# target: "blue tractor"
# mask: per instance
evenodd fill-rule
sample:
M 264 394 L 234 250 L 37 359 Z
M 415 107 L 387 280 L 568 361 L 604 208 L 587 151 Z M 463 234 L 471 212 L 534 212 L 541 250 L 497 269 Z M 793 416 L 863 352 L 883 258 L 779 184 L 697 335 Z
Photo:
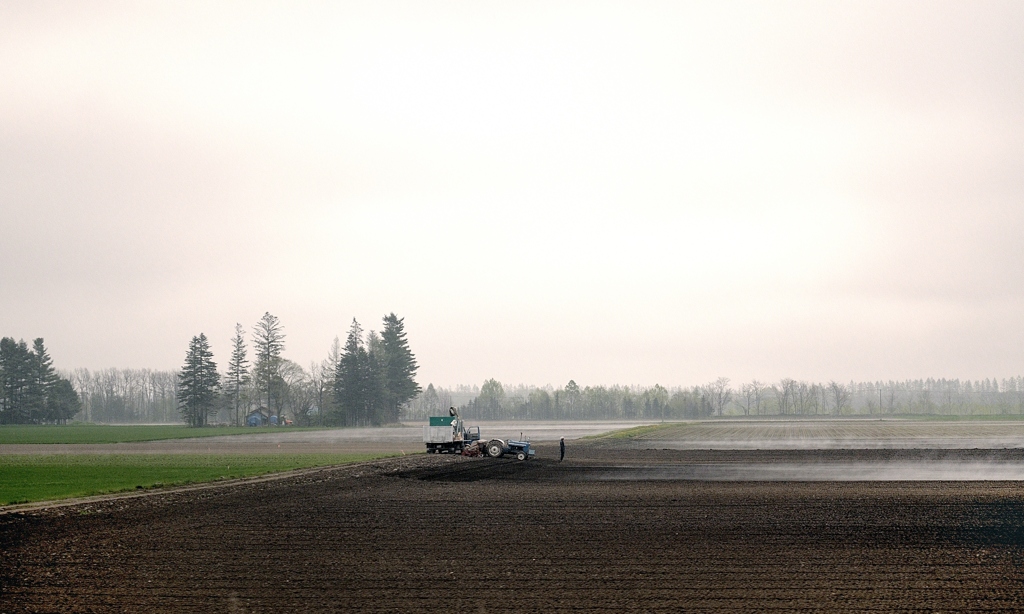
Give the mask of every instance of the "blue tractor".
M 527 460 L 535 455 L 535 451 L 528 441 L 518 441 L 510 440 L 492 439 L 485 444 L 484 450 L 487 455 L 493 458 L 498 458 L 507 454 L 515 456 L 518 461 Z

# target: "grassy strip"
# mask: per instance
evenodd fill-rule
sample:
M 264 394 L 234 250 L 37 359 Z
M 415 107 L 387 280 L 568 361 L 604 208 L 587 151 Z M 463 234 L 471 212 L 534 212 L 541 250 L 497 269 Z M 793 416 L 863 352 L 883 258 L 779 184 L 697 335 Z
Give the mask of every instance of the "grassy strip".
M 0 455 L 0 505 L 104 494 L 129 490 L 194 483 L 253 476 L 294 469 L 342 464 L 386 457 L 394 454 L 282 454 L 260 455 L 210 454 L 193 455 L 189 454 L 91 454 L 69 455 Z
M 219 427 L 193 428 L 182 425 L 114 425 L 74 424 L 70 425 L 10 425 L 0 426 L 0 444 L 96 444 L 138 442 L 161 440 L 244 434 L 265 433 L 273 427 Z M 321 430 L 313 428 L 281 427 L 281 432 L 288 432 L 300 430 Z
M 661 424 L 645 425 L 600 434 L 583 437 L 582 439 L 627 439 L 649 434 L 663 429 L 678 426 L 680 423 L 665 423 Z

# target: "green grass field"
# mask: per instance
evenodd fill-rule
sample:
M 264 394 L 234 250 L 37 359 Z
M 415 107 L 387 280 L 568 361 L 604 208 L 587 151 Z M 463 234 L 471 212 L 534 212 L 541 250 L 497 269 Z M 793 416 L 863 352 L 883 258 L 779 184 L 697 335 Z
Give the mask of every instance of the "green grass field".
M 387 454 L 302 454 L 246 455 L 222 454 L 196 455 L 174 454 L 147 454 L 117 455 L 113 454 L 19 455 L 0 455 L 0 505 L 61 499 L 147 488 L 185 484 L 251 476 L 294 469 L 356 462 L 391 456 Z
M 8 425 L 0 426 L 0 444 L 97 444 L 137 442 L 202 437 L 264 433 L 275 427 L 220 427 L 192 428 L 182 425 L 109 425 L 73 424 L 71 425 Z M 313 428 L 281 427 L 279 431 L 320 430 Z

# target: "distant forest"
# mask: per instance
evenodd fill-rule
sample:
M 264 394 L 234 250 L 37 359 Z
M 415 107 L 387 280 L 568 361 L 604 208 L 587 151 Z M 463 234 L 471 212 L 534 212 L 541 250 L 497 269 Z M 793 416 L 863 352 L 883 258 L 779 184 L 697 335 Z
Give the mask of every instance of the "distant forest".
M 769 385 L 756 382 L 731 387 L 725 379 L 701 386 L 670 388 L 659 386 L 578 386 L 572 381 L 564 387 L 505 386 L 492 379 L 479 386 L 442 387 L 431 384 L 400 408 L 400 421 L 419 422 L 431 415 L 444 415 L 450 405 L 459 407 L 464 418 L 478 420 L 611 420 L 615 419 L 672 420 L 728 416 L 983 415 L 1024 415 L 1024 377 L 999 380 L 957 380 L 931 379 L 894 382 L 809 383 L 786 379 Z M 100 422 L 180 422 L 174 391 L 175 372 L 109 369 L 92 373 L 81 369 L 67 374 L 82 398 L 82 410 L 75 419 Z M 328 413 L 321 422 L 315 403 L 318 391 L 331 392 L 315 375 L 319 369 L 305 370 L 290 361 L 286 369 L 293 375 L 283 410 L 305 424 L 334 424 Z M 233 410 L 223 397 L 210 422 L 234 424 Z M 243 412 L 255 407 L 252 393 L 244 395 Z

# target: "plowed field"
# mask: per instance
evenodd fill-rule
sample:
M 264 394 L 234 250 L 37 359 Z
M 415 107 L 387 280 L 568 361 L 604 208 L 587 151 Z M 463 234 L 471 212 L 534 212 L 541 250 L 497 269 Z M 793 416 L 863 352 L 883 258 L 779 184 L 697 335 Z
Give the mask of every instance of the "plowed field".
M 208 612 L 362 611 L 367 612 L 723 611 L 746 610 L 1009 611 L 1024 607 L 1024 489 L 1018 482 L 766 482 L 642 479 L 636 467 L 714 463 L 830 462 L 835 451 L 661 451 L 650 457 L 638 451 L 574 442 L 563 464 L 550 444 L 531 462 L 420 455 L 307 473 L 272 481 L 169 493 L 0 516 L 0 612 Z M 845 451 L 844 460 L 879 460 L 877 451 Z

